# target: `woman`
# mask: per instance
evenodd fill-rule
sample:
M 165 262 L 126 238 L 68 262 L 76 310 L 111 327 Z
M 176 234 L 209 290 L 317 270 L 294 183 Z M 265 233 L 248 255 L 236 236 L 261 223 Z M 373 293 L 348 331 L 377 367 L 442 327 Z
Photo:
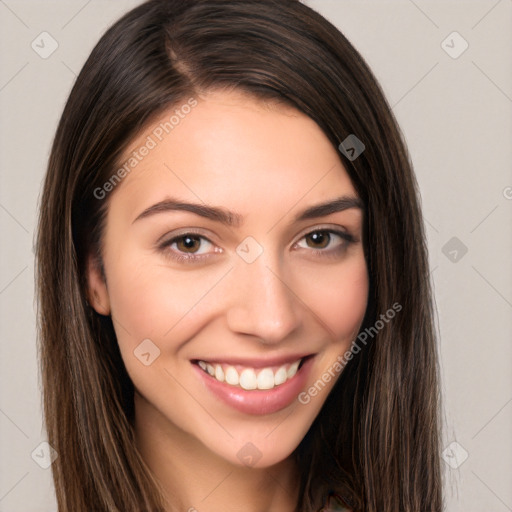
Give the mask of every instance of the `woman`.
M 43 192 L 37 245 L 41 359 L 47 438 L 59 455 L 52 466 L 59 511 L 293 511 L 346 510 L 372 512 L 441 511 L 437 361 L 426 247 L 415 179 L 399 129 L 381 90 L 363 59 L 335 27 L 297 0 L 150 0 L 125 15 L 100 39 L 74 85 L 57 130 Z

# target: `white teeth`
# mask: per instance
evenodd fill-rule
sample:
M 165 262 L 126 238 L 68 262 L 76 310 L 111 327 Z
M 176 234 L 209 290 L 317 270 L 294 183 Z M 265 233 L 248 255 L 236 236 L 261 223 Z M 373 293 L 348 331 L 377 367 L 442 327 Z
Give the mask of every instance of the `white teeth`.
M 218 381 L 227 383 L 232 386 L 239 386 L 246 390 L 269 390 L 284 383 L 295 376 L 302 359 L 301 359 L 289 365 L 283 365 L 274 371 L 272 368 L 263 368 L 259 371 L 253 368 L 245 368 L 239 373 L 235 367 L 218 364 L 212 364 L 205 361 L 198 361 L 198 365 L 207 373 Z
M 297 372 L 299 364 L 300 364 L 300 360 L 295 362 L 294 362 L 287 371 L 287 375 L 288 379 L 291 379 Z
M 281 384 L 285 382 L 287 379 L 287 371 L 285 366 L 281 366 L 275 374 L 274 381 L 276 386 Z
M 215 377 L 218 381 L 223 382 L 225 377 L 224 374 L 224 372 L 221 365 L 216 365 L 215 368 Z
M 274 379 L 274 374 L 272 370 L 268 368 L 264 368 L 258 375 L 257 380 L 257 385 L 258 389 L 272 389 L 275 384 Z
M 240 375 L 240 386 L 244 389 L 249 390 L 253 390 L 257 388 L 257 380 L 255 372 L 253 369 L 244 369 Z
M 233 366 L 229 366 L 226 371 L 225 377 L 225 381 L 229 384 L 235 386 L 239 385 L 239 376 L 237 371 Z

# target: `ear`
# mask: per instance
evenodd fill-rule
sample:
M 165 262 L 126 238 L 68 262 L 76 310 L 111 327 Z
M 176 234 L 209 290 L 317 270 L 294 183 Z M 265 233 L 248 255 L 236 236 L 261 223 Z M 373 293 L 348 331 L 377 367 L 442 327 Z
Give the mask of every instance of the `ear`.
M 106 316 L 110 315 L 110 301 L 102 265 L 98 257 L 91 255 L 88 257 L 86 270 L 87 278 L 87 300 L 97 313 Z

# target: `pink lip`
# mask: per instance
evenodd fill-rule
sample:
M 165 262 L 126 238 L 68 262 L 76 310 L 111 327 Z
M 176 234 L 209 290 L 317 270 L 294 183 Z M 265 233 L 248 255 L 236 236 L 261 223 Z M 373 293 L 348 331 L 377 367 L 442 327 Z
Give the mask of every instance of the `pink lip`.
M 269 390 L 255 390 L 249 391 L 220 382 L 205 372 L 196 364 L 192 364 L 192 366 L 207 389 L 214 395 L 228 405 L 246 414 L 259 415 L 271 414 L 287 407 L 295 400 L 304 387 L 315 357 L 311 356 L 306 359 L 294 377 L 283 384 Z M 244 364 L 248 361 L 244 359 Z

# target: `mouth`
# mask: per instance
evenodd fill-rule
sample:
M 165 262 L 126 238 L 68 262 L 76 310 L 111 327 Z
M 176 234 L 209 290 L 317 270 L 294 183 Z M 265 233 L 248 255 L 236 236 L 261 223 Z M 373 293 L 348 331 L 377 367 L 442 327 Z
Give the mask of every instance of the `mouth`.
M 194 372 L 203 386 L 207 394 L 218 399 L 225 404 L 243 413 L 253 415 L 265 415 L 275 413 L 292 405 L 305 388 L 314 364 L 316 354 L 291 356 L 285 359 L 263 360 L 252 359 L 248 360 L 232 359 L 224 361 L 219 359 L 195 359 L 191 361 Z
M 248 391 L 255 390 L 269 390 L 282 385 L 294 377 L 302 366 L 306 359 L 312 356 L 305 356 L 288 363 L 277 365 L 273 365 L 257 368 L 246 365 L 212 362 L 203 360 L 196 360 L 192 362 L 197 365 L 207 374 L 219 382 L 224 383 L 230 386 Z

